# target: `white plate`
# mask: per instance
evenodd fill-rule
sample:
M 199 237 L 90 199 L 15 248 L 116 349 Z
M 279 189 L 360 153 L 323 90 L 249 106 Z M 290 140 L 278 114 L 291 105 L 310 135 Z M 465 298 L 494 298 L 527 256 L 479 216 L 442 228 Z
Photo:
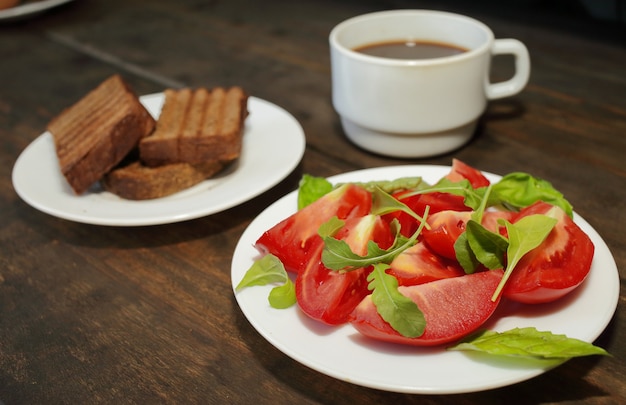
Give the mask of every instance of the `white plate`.
M 239 159 L 217 176 L 173 195 L 153 200 L 135 201 L 123 199 L 96 186 L 80 196 L 74 194 L 61 172 L 55 150 L 52 135 L 48 132 L 43 133 L 24 150 L 16 162 L 13 171 L 13 185 L 19 196 L 30 205 L 48 214 L 73 221 L 100 225 L 121 226 L 137 226 L 178 222 L 216 213 L 240 204 L 262 193 L 278 183 L 294 170 L 302 158 L 305 147 L 305 136 L 302 128 L 295 118 L 283 109 L 271 103 L 251 96 L 248 102 L 249 115 L 245 122 L 241 155 Z M 155 118 L 159 115 L 163 101 L 163 93 L 141 96 L 141 101 Z
M 17 6 L 2 10 L 0 10 L 0 21 L 8 21 L 31 17 L 50 9 L 72 1 L 73 0 L 42 0 L 44 1 L 24 2 Z
M 247 288 L 235 294 L 242 311 L 252 325 L 261 335 L 282 352 L 308 367 L 340 380 L 372 388 L 403 393 L 444 394 L 473 392 L 505 386 L 532 378 L 559 364 L 553 363 L 529 362 L 522 364 L 482 358 L 441 348 L 417 348 L 372 341 L 361 336 L 349 325 L 330 327 L 308 319 L 296 306 L 283 310 L 272 309 L 266 301 L 271 286 Z M 591 237 L 596 249 L 590 273 L 584 284 L 566 298 L 550 305 L 528 306 L 521 310 L 511 305 L 500 308 L 486 327 L 493 330 L 502 331 L 518 327 L 533 326 L 540 330 L 546 330 L 591 342 L 601 334 L 611 319 L 617 305 L 619 293 L 619 276 L 615 262 L 607 246 L 598 234 L 585 220 L 576 215 L 575 221 Z M 234 252 L 231 274 L 234 289 L 258 255 L 253 245 L 263 232 L 296 210 L 296 191 L 274 203 L 260 214 L 244 232 Z M 332 177 L 332 183 L 375 180 L 388 180 L 406 176 L 422 176 L 426 181 L 434 182 L 447 173 L 451 168 L 443 166 L 397 166 L 358 171 Z M 485 174 L 493 181 L 500 177 L 490 174 Z

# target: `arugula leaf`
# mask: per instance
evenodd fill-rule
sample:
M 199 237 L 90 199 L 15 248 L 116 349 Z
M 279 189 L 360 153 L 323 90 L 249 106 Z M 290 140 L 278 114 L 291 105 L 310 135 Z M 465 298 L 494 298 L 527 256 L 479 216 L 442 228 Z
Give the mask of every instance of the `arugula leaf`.
M 299 183 L 298 196 L 297 200 L 298 210 L 303 208 L 320 198 L 329 192 L 333 190 L 333 186 L 327 179 L 320 177 L 316 177 L 306 174 L 304 174 Z
M 464 204 L 470 208 L 477 209 L 480 205 L 487 187 L 483 187 L 476 189 L 473 188 L 469 180 L 465 179 L 458 181 L 452 181 L 444 177 L 439 180 L 436 184 L 426 187 L 422 187 L 405 194 L 403 196 L 408 196 L 436 192 L 447 193 L 464 197 Z
M 416 189 L 420 189 L 424 187 L 428 187 L 429 185 L 423 181 L 422 177 L 404 177 L 393 180 L 382 180 L 366 182 L 354 182 L 353 184 L 360 186 L 368 191 L 372 192 L 377 188 L 389 193 L 401 190 Z M 337 187 L 341 185 L 341 183 L 336 185 Z
M 273 288 L 270 292 L 268 299 L 270 304 L 273 308 L 282 309 L 287 308 L 296 303 L 295 287 L 279 258 L 271 254 L 267 254 L 253 263 L 235 289 L 235 291 L 239 291 L 244 288 L 254 286 L 263 286 L 274 283 L 281 283 L 281 285 Z
M 590 343 L 558 334 L 554 334 L 550 332 L 540 331 L 533 327 L 517 328 L 503 332 L 485 331 L 462 341 L 447 350 L 466 351 L 477 351 L 502 356 L 522 357 L 544 359 L 568 359 L 574 357 L 593 355 L 611 355 L 605 350 Z
M 379 263 L 390 263 L 396 256 L 409 247 L 415 244 L 417 236 L 410 238 L 406 238 L 397 232 L 393 245 L 387 250 L 381 248 L 373 241 L 368 241 L 366 255 L 361 256 L 353 252 L 348 244 L 343 240 L 338 240 L 330 236 L 323 237 L 324 243 L 324 247 L 322 253 L 322 263 L 329 269 L 339 271 L 349 271 L 365 267 Z
M 392 326 L 392 328 L 405 337 L 413 338 L 421 336 L 424 332 L 426 322 L 423 314 L 415 302 L 400 293 L 398 289 L 398 282 L 396 278 L 386 273 L 385 271 L 390 266 L 386 264 L 375 264 L 373 271 L 369 274 L 367 279 L 369 282 L 368 288 L 372 291 L 371 298 L 378 312 L 383 319 Z
M 477 260 L 489 269 L 495 269 L 504 268 L 506 263 L 506 254 L 509 243 L 507 239 L 498 234 L 488 230 L 478 222 L 472 219 L 466 224 L 466 237 L 469 245 Z
M 371 213 L 375 215 L 384 215 L 392 212 L 401 211 L 406 213 L 421 223 L 425 223 L 426 222 L 424 218 L 420 216 L 405 204 L 400 201 L 380 188 L 376 186 L 372 191 L 372 206 Z
M 563 195 L 548 182 L 544 180 L 534 177 L 529 174 L 520 172 L 515 172 L 506 175 L 498 182 L 493 187 L 489 202 L 489 206 L 498 205 L 503 205 L 510 208 L 518 209 L 531 205 L 540 200 L 561 207 L 571 219 L 573 216 L 573 209 L 571 204 L 565 199 Z
M 514 224 L 504 220 L 498 222 L 504 222 L 508 233 L 509 243 L 507 250 L 507 257 L 508 263 L 503 277 L 492 297 L 492 301 L 496 300 L 500 294 L 512 272 L 519 261 L 524 255 L 539 246 L 545 239 L 551 231 L 557 222 L 557 219 L 546 215 L 536 214 L 522 218 Z
M 467 230 L 466 232 L 461 233 L 457 239 L 454 244 L 455 255 L 457 260 L 462 267 L 466 274 L 473 274 L 478 267 L 480 263 L 476 257 L 468 241 L 467 234 Z
M 345 221 L 341 220 L 336 216 L 333 216 L 326 222 L 321 225 L 318 229 L 318 234 L 323 238 L 332 236 L 345 225 Z
M 385 250 L 381 248 L 372 240 L 368 241 L 366 255 L 362 256 L 353 252 L 348 244 L 343 240 L 338 240 L 327 234 L 318 232 L 324 241 L 324 247 L 322 253 L 322 263 L 329 269 L 337 271 L 349 271 L 373 265 L 379 263 L 389 263 L 399 254 L 416 243 L 418 237 L 426 223 L 425 219 L 420 225 L 413 235 L 409 238 L 404 237 L 400 232 L 400 226 L 395 219 L 392 223 L 392 230 L 395 230 L 395 237 L 392 246 Z M 323 223 L 320 229 L 324 229 L 328 226 Z M 428 215 L 428 206 L 425 211 L 425 215 Z
M 286 279 L 288 280 L 282 285 L 277 286 L 271 289 L 268 299 L 271 307 L 278 309 L 283 309 L 288 308 L 292 306 L 296 303 L 297 297 L 296 299 L 295 285 L 290 279 Z

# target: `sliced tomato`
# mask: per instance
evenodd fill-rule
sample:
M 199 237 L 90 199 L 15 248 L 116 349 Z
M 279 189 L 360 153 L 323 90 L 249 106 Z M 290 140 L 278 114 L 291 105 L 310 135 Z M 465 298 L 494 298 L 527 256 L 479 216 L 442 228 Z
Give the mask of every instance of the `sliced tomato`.
M 482 221 L 481 224 L 487 229 L 493 232 L 498 233 L 506 237 L 506 228 L 498 222 L 501 219 L 511 222 L 519 215 L 518 213 L 513 211 L 497 210 L 488 210 L 483 213 Z
M 416 285 L 441 279 L 462 276 L 465 274 L 461 266 L 455 261 L 449 260 L 434 253 L 427 248 L 425 244 L 420 242 L 399 254 L 391 263 L 388 273 L 394 276 L 398 281 L 399 285 L 409 286 L 410 285 Z
M 401 335 L 379 316 L 369 294 L 356 308 L 351 317 L 351 323 L 361 334 L 375 339 L 389 342 L 420 346 L 431 346 L 443 344 L 458 340 L 478 329 L 494 312 L 499 302 L 491 300 L 492 295 L 503 275 L 501 269 L 476 273 L 468 275 L 440 280 L 415 286 L 399 287 L 399 291 L 416 303 L 424 315 L 426 323 L 424 332 L 419 338 L 408 338 Z
M 464 205 L 464 197 L 451 194 L 438 192 L 434 192 L 414 195 L 411 195 L 411 190 L 397 192 L 392 195 L 406 205 L 417 214 L 423 217 L 427 206 L 429 207 L 429 216 L 435 213 L 448 210 L 453 211 L 469 211 L 472 209 Z M 417 230 L 420 224 L 413 217 L 402 211 L 396 211 L 384 217 L 389 221 L 394 218 L 398 220 L 401 226 L 401 232 L 404 236 L 409 237 Z
M 465 231 L 467 222 L 471 219 L 472 212 L 462 211 L 464 212 L 447 210 L 435 213 L 427 218 L 428 228 L 423 229 L 420 237 L 429 248 L 434 252 L 446 258 L 456 260 L 456 256 L 454 245 L 459 236 Z M 497 222 L 500 219 L 505 219 L 511 221 L 519 214 L 511 211 L 493 210 L 492 211 L 484 211 L 481 224 L 487 229 L 495 233 L 505 234 L 505 228 Z
M 585 279 L 589 273 L 594 253 L 594 246 L 592 241 L 562 209 L 543 202 L 538 202 L 521 210 L 515 221 L 527 216 L 535 214 L 543 214 L 556 218 L 558 222 L 541 245 L 524 256 L 516 266 L 511 274 L 503 291 L 503 295 L 512 300 L 525 303 L 543 303 L 553 301 L 565 295 L 580 285 Z
M 465 231 L 467 222 L 471 219 L 472 211 L 455 211 L 445 210 L 428 216 L 427 221 L 429 228 L 424 228 L 421 233 L 421 237 L 424 242 L 431 250 L 440 255 L 449 259 L 456 259 L 456 255 L 454 245 L 459 236 Z
M 343 219 L 364 216 L 370 212 L 372 203 L 371 194 L 364 189 L 352 184 L 346 184 L 334 190 L 280 222 L 265 232 L 255 243 L 255 247 L 263 254 L 270 253 L 278 257 L 289 272 L 300 272 L 308 262 L 311 255 L 315 250 L 321 239 L 317 233 L 320 226 L 334 216 Z
M 467 179 L 474 188 L 484 187 L 489 185 L 490 181 L 486 178 L 480 170 L 476 169 L 465 163 L 457 159 L 453 159 L 451 170 L 449 174 L 444 177 L 450 180 L 456 182 Z
M 323 243 L 316 244 L 316 250 L 304 269 L 296 276 L 296 295 L 298 304 L 305 314 L 312 318 L 331 325 L 345 323 L 356 305 L 369 293 L 368 287 L 367 276 L 371 270 L 371 267 L 344 272 L 330 270 L 323 265 L 321 258 Z M 388 224 L 378 216 L 368 215 L 363 217 L 348 219 L 342 229 L 334 237 L 345 241 L 350 247 L 353 252 L 362 256 L 366 254 L 368 241 L 372 240 L 378 244 L 380 248 L 387 249 L 393 242 L 393 236 Z

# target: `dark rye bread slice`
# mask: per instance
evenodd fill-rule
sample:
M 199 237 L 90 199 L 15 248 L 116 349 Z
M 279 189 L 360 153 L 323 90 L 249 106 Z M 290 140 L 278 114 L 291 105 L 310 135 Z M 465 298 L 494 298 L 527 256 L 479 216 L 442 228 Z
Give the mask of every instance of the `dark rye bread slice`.
M 134 161 L 129 164 L 115 169 L 110 172 L 101 180 L 105 189 L 123 198 L 134 200 L 144 200 L 165 197 L 197 184 L 221 171 L 224 165 L 218 161 L 211 161 L 193 165 L 185 163 L 177 163 L 164 165 L 156 167 L 146 167 L 138 161 Z
M 152 132 L 155 126 L 155 120 L 143 106 L 136 95 L 118 74 L 106 80 L 76 103 L 64 111 L 50 122 L 47 129 L 53 136 L 61 171 L 76 194 L 82 194 L 116 165 L 138 144 L 139 140 Z
M 174 163 L 183 163 L 195 164 L 211 161 L 229 162 L 239 157 L 241 151 L 244 122 L 248 114 L 247 107 L 248 95 L 239 87 L 224 88 L 218 87 L 210 90 L 204 88 L 175 90 L 169 89 L 165 91 L 164 105 L 153 134 L 141 140 L 139 145 L 140 159 L 146 166 L 157 166 Z

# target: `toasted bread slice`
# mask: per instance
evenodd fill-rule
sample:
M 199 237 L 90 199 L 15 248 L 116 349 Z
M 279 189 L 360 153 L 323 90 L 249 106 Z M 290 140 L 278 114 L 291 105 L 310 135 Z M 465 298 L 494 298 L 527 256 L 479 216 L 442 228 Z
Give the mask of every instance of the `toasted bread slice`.
M 193 165 L 186 163 L 176 163 L 152 167 L 145 166 L 140 161 L 134 161 L 127 165 L 114 169 L 103 177 L 102 184 L 105 189 L 123 198 L 134 200 L 142 200 L 153 199 L 167 196 L 191 187 L 214 175 L 223 169 L 224 165 L 218 161 L 205 162 Z
M 209 90 L 202 88 L 194 90 L 187 89 L 166 91 L 164 105 L 153 134 L 141 140 L 139 146 L 141 162 L 148 166 L 157 166 L 174 163 L 182 163 L 197 164 L 209 161 L 228 162 L 238 158 L 241 150 L 244 122 L 247 115 L 247 94 L 239 87 L 224 88 L 219 87 Z
M 61 171 L 76 194 L 81 194 L 121 161 L 138 143 L 140 139 L 146 136 L 154 130 L 155 120 L 143 106 L 136 95 L 119 75 L 114 75 L 102 83 L 73 105 L 65 110 L 51 121 L 47 128 L 53 136 Z

